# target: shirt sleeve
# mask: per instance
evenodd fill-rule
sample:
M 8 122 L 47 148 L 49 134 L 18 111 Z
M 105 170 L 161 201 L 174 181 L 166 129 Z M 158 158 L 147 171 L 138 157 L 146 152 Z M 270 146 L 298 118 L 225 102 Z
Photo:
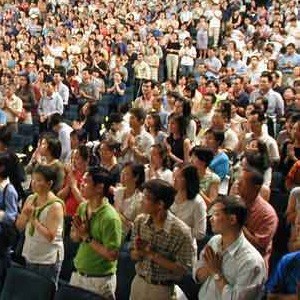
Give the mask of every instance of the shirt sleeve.
M 12 185 L 9 185 L 6 189 L 5 195 L 6 199 L 2 201 L 5 201 L 5 207 L 3 221 L 5 223 L 11 223 L 15 221 L 18 213 L 18 208 L 17 204 L 18 200 L 18 196 L 17 193 Z
M 111 218 L 107 219 L 103 227 L 103 237 L 102 244 L 107 248 L 111 250 L 116 250 L 120 248 L 122 239 L 122 226 L 121 221 L 120 219 L 116 217 L 117 218 Z

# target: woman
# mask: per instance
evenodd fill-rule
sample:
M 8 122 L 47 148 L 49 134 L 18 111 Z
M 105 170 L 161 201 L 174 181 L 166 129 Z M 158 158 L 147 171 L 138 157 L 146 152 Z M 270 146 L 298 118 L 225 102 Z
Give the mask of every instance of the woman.
M 140 164 L 136 164 L 132 162 L 129 162 L 124 165 L 121 174 L 120 186 L 114 189 L 114 205 L 116 209 L 119 213 L 123 224 L 123 228 L 125 236 L 128 234 L 132 227 L 133 222 L 138 214 L 141 213 L 141 207 L 143 196 L 141 188 L 145 180 L 145 176 L 144 165 Z
M 169 116 L 169 136 L 165 140 L 165 144 L 167 148 L 169 158 L 170 158 L 172 167 L 176 163 L 181 163 L 189 161 L 189 153 L 191 145 L 190 140 L 186 136 L 185 120 L 183 116 L 174 113 Z
M 184 117 L 186 129 L 186 134 L 190 141 L 193 142 L 195 141 L 197 128 L 196 122 L 192 119 L 191 112 L 192 110 L 190 101 L 185 99 L 182 97 L 178 97 L 175 101 L 174 109 L 174 113 L 181 115 Z
M 76 130 L 83 130 L 86 132 L 88 141 L 94 141 L 99 140 L 100 136 L 100 132 L 99 134 L 100 128 L 100 118 L 98 112 L 98 108 L 96 104 L 92 104 L 88 102 L 86 102 L 82 107 L 80 111 L 80 120 L 78 121 L 74 121 L 72 127 Z
M 206 131 L 205 136 L 205 146 L 209 148 L 213 151 L 214 157 L 209 166 L 210 169 L 220 177 L 221 181 L 224 180 L 229 173 L 229 159 L 227 155 L 222 148 L 223 143 L 225 138 L 224 133 L 223 131 L 218 131 L 211 129 L 210 129 Z
M 114 141 L 110 140 L 105 140 L 103 141 L 102 141 L 97 150 L 97 154 L 99 155 L 100 166 L 109 172 L 111 177 L 111 184 L 114 186 L 118 183 L 120 179 L 121 167 L 117 160 L 117 156 L 118 152 L 119 144 Z
M 52 134 L 48 133 L 43 135 L 38 144 L 37 148 L 33 154 L 31 159 L 29 163 L 26 167 L 26 172 L 31 175 L 33 168 L 37 165 L 45 165 L 50 167 L 57 175 L 53 183 L 52 190 L 55 194 L 62 189 L 64 180 L 65 173 L 63 164 L 59 160 L 61 153 L 61 142 Z
M 169 163 L 167 150 L 164 144 L 161 144 L 157 143 L 159 144 L 155 144 L 151 147 L 150 158 L 150 164 L 147 166 L 145 171 L 146 175 L 146 180 L 155 179 L 161 179 L 173 184 L 173 173 L 168 167 Z
M 195 241 L 200 241 L 205 237 L 206 233 L 206 225 L 207 220 L 206 215 L 206 205 L 204 200 L 199 194 L 199 183 L 200 185 L 199 175 L 197 169 L 191 165 L 187 165 L 176 168 L 174 172 L 174 187 L 177 191 L 174 204 L 171 206 L 170 210 L 180 219 L 188 225 L 191 229 L 192 236 Z M 196 246 L 196 242 L 194 245 Z
M 184 44 L 180 50 L 179 52 L 180 62 L 180 74 L 184 76 L 190 76 L 193 72 L 194 64 L 197 54 L 196 49 L 193 45 L 192 42 L 192 38 L 188 37 L 184 39 Z
M 214 157 L 212 150 L 199 146 L 195 146 L 191 151 L 191 160 L 192 164 L 196 167 L 199 175 L 200 183 L 200 194 L 204 200 L 207 206 L 208 206 L 217 198 L 220 184 L 220 178 L 214 172 L 210 170 L 209 166 Z
M 155 143 L 162 143 L 164 140 L 166 136 L 166 134 L 163 130 L 162 132 L 163 127 L 162 126 L 161 119 L 158 113 L 154 112 L 152 112 L 148 114 L 146 118 L 146 128 L 149 133 L 153 136 Z
M 147 62 L 150 67 L 151 73 L 151 80 L 155 81 L 156 82 L 158 81 L 158 77 L 159 61 L 159 56 L 158 56 L 156 47 L 152 46 L 150 46 L 149 49 L 149 53 L 145 58 L 146 64 Z
M 40 165 L 34 169 L 32 179 L 32 189 L 34 193 L 28 197 L 23 207 L 22 211 L 17 220 L 16 225 L 19 230 L 25 230 L 25 239 L 22 254 L 26 261 L 27 268 L 40 274 L 52 280 L 57 284 L 61 266 L 64 256 L 63 238 L 64 210 L 63 202 L 51 191 L 56 175 L 52 168 L 48 166 Z
M 31 86 L 29 77 L 26 75 L 20 75 L 19 78 L 19 82 L 20 86 L 19 87 L 16 91 L 16 96 L 17 96 L 22 100 L 23 104 L 23 110 L 20 116 L 19 122 L 20 121 L 21 121 L 26 124 L 32 124 L 32 110 L 34 107 L 35 103 L 34 94 L 33 90 Z
M 170 39 L 167 45 L 166 49 L 167 57 L 166 55 L 167 74 L 167 78 L 177 80 L 177 75 L 179 60 L 179 56 L 178 58 L 180 48 L 180 44 L 178 40 L 178 35 L 177 33 L 173 33 L 170 35 Z

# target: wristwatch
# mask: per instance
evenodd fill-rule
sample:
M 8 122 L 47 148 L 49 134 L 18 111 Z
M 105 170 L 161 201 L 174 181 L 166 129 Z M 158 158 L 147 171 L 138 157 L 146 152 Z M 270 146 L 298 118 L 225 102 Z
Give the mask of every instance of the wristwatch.
M 222 279 L 221 275 L 219 273 L 215 273 L 213 277 L 215 281 L 218 281 Z

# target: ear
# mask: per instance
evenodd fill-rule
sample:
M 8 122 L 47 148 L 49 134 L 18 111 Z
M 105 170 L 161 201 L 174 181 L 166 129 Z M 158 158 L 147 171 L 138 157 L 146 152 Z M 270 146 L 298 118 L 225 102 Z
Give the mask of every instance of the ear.
M 237 223 L 237 219 L 236 215 L 230 215 L 229 218 L 231 226 L 232 225 L 236 225 Z

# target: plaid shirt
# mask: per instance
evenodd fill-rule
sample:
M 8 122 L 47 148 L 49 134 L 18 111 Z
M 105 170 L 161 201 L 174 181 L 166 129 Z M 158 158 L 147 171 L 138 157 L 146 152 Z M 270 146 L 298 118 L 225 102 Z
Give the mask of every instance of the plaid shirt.
M 151 249 L 164 257 L 174 262 L 178 262 L 188 269 L 192 266 L 192 260 L 194 256 L 194 250 L 192 244 L 191 230 L 186 224 L 176 217 L 170 212 L 168 212 L 163 229 L 156 229 L 152 219 L 150 215 L 142 214 L 137 217 L 134 223 L 134 226 L 132 234 L 132 246 L 133 246 L 135 237 L 139 235 L 143 241 L 151 244 Z M 166 269 L 161 267 L 157 264 L 146 258 L 144 258 L 136 263 L 136 270 L 137 274 L 151 281 L 177 281 L 181 279 L 179 276 Z

